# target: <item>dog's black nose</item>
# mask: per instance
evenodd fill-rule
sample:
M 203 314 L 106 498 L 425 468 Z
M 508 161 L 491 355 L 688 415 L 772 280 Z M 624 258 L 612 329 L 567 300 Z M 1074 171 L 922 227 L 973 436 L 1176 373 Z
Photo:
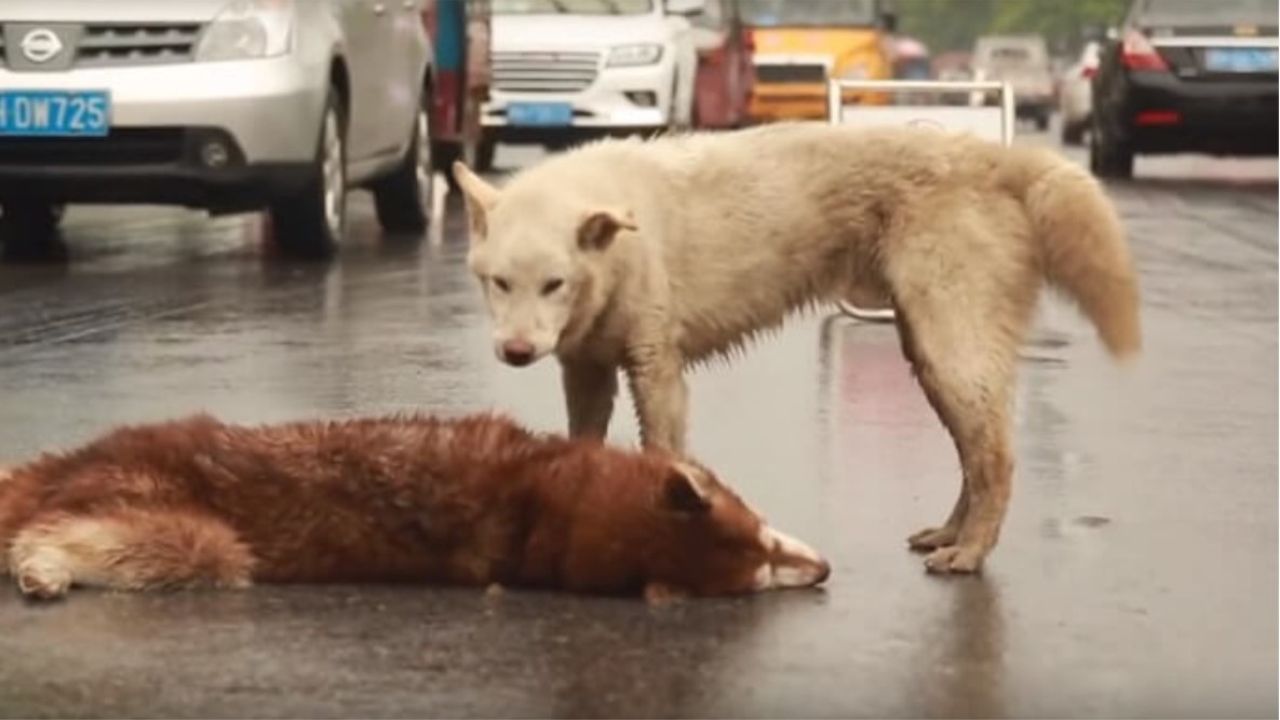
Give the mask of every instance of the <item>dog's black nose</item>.
M 520 367 L 530 364 L 534 359 L 535 353 L 535 349 L 531 343 L 521 340 L 513 340 L 503 343 L 502 350 L 502 354 L 504 361 L 513 366 Z

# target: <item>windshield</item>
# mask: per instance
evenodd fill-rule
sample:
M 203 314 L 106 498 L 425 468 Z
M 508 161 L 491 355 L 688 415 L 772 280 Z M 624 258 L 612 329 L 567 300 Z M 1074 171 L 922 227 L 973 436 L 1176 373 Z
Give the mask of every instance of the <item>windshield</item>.
M 748 25 L 759 27 L 784 26 L 872 26 L 878 23 L 877 0 L 742 0 L 742 11 L 744 20 Z
M 519 15 L 542 14 L 605 15 L 637 15 L 650 13 L 653 8 L 653 0 L 492 0 L 492 14 Z
M 1218 25 L 1226 23 L 1247 23 L 1263 25 L 1275 25 L 1277 21 L 1277 0 L 1167 0 L 1147 0 L 1142 15 L 1142 21 L 1146 23 L 1179 25 L 1184 24 L 1195 24 Z

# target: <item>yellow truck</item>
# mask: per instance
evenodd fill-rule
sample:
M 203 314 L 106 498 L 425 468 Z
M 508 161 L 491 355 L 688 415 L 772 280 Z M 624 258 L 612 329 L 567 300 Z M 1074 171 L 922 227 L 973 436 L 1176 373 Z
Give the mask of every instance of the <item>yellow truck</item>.
M 755 82 L 749 108 L 750 119 L 760 122 L 788 119 L 823 119 L 827 117 L 827 80 L 833 78 L 885 80 L 894 78 L 891 36 L 896 27 L 896 16 L 888 0 L 743 0 L 743 17 L 751 29 L 754 47 Z M 888 104 L 891 98 L 887 93 L 847 91 L 844 96 L 845 103 Z

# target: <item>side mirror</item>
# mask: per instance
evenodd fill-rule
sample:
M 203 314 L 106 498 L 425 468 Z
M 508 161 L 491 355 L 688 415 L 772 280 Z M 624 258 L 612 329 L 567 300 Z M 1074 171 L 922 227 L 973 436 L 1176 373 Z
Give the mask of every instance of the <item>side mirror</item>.
M 881 23 L 885 30 L 890 33 L 896 33 L 898 28 L 898 17 L 896 13 L 892 12 L 884 12 L 881 16 Z
M 667 14 L 689 17 L 696 16 L 705 12 L 706 6 L 705 0 L 666 0 L 665 6 Z

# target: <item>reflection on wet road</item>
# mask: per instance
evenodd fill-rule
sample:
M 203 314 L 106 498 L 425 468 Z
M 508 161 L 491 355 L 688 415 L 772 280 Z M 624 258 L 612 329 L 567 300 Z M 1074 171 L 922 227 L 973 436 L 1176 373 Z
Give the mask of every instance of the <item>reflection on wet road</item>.
M 471 591 L 406 588 L 261 588 L 244 593 L 131 596 L 86 592 L 51 608 L 29 608 L 6 586 L 0 596 L 0 715 L 348 715 L 1049 716 L 1274 716 L 1276 712 L 1277 218 L 1275 162 L 1176 160 L 1139 164 L 1141 180 L 1114 186 L 1142 271 L 1147 351 L 1131 368 L 1112 367 L 1086 325 L 1066 306 L 1048 302 L 1024 358 L 1017 410 L 1018 466 L 1009 521 L 983 578 L 928 578 L 903 543 L 907 533 L 942 517 L 958 487 L 954 450 L 906 370 L 892 328 L 818 316 L 798 320 L 736 363 L 701 370 L 693 378 L 692 448 L 777 524 L 821 548 L 834 562 L 827 590 L 649 608 L 638 602 L 510 592 L 492 599 Z M 260 223 L 151 209 L 73 209 L 65 232 L 72 261 L 62 266 L 0 266 L 0 464 L 84 440 L 110 425 L 206 410 L 238 422 L 421 409 L 450 413 L 499 407 L 541 430 L 564 427 L 557 368 L 550 362 L 515 371 L 493 360 L 479 296 L 464 269 L 464 217 L 455 198 L 422 245 L 380 239 L 367 204 L 357 202 L 352 238 L 334 264 L 295 265 L 264 258 Z M 636 425 L 624 409 L 612 430 L 614 442 L 635 443 Z

